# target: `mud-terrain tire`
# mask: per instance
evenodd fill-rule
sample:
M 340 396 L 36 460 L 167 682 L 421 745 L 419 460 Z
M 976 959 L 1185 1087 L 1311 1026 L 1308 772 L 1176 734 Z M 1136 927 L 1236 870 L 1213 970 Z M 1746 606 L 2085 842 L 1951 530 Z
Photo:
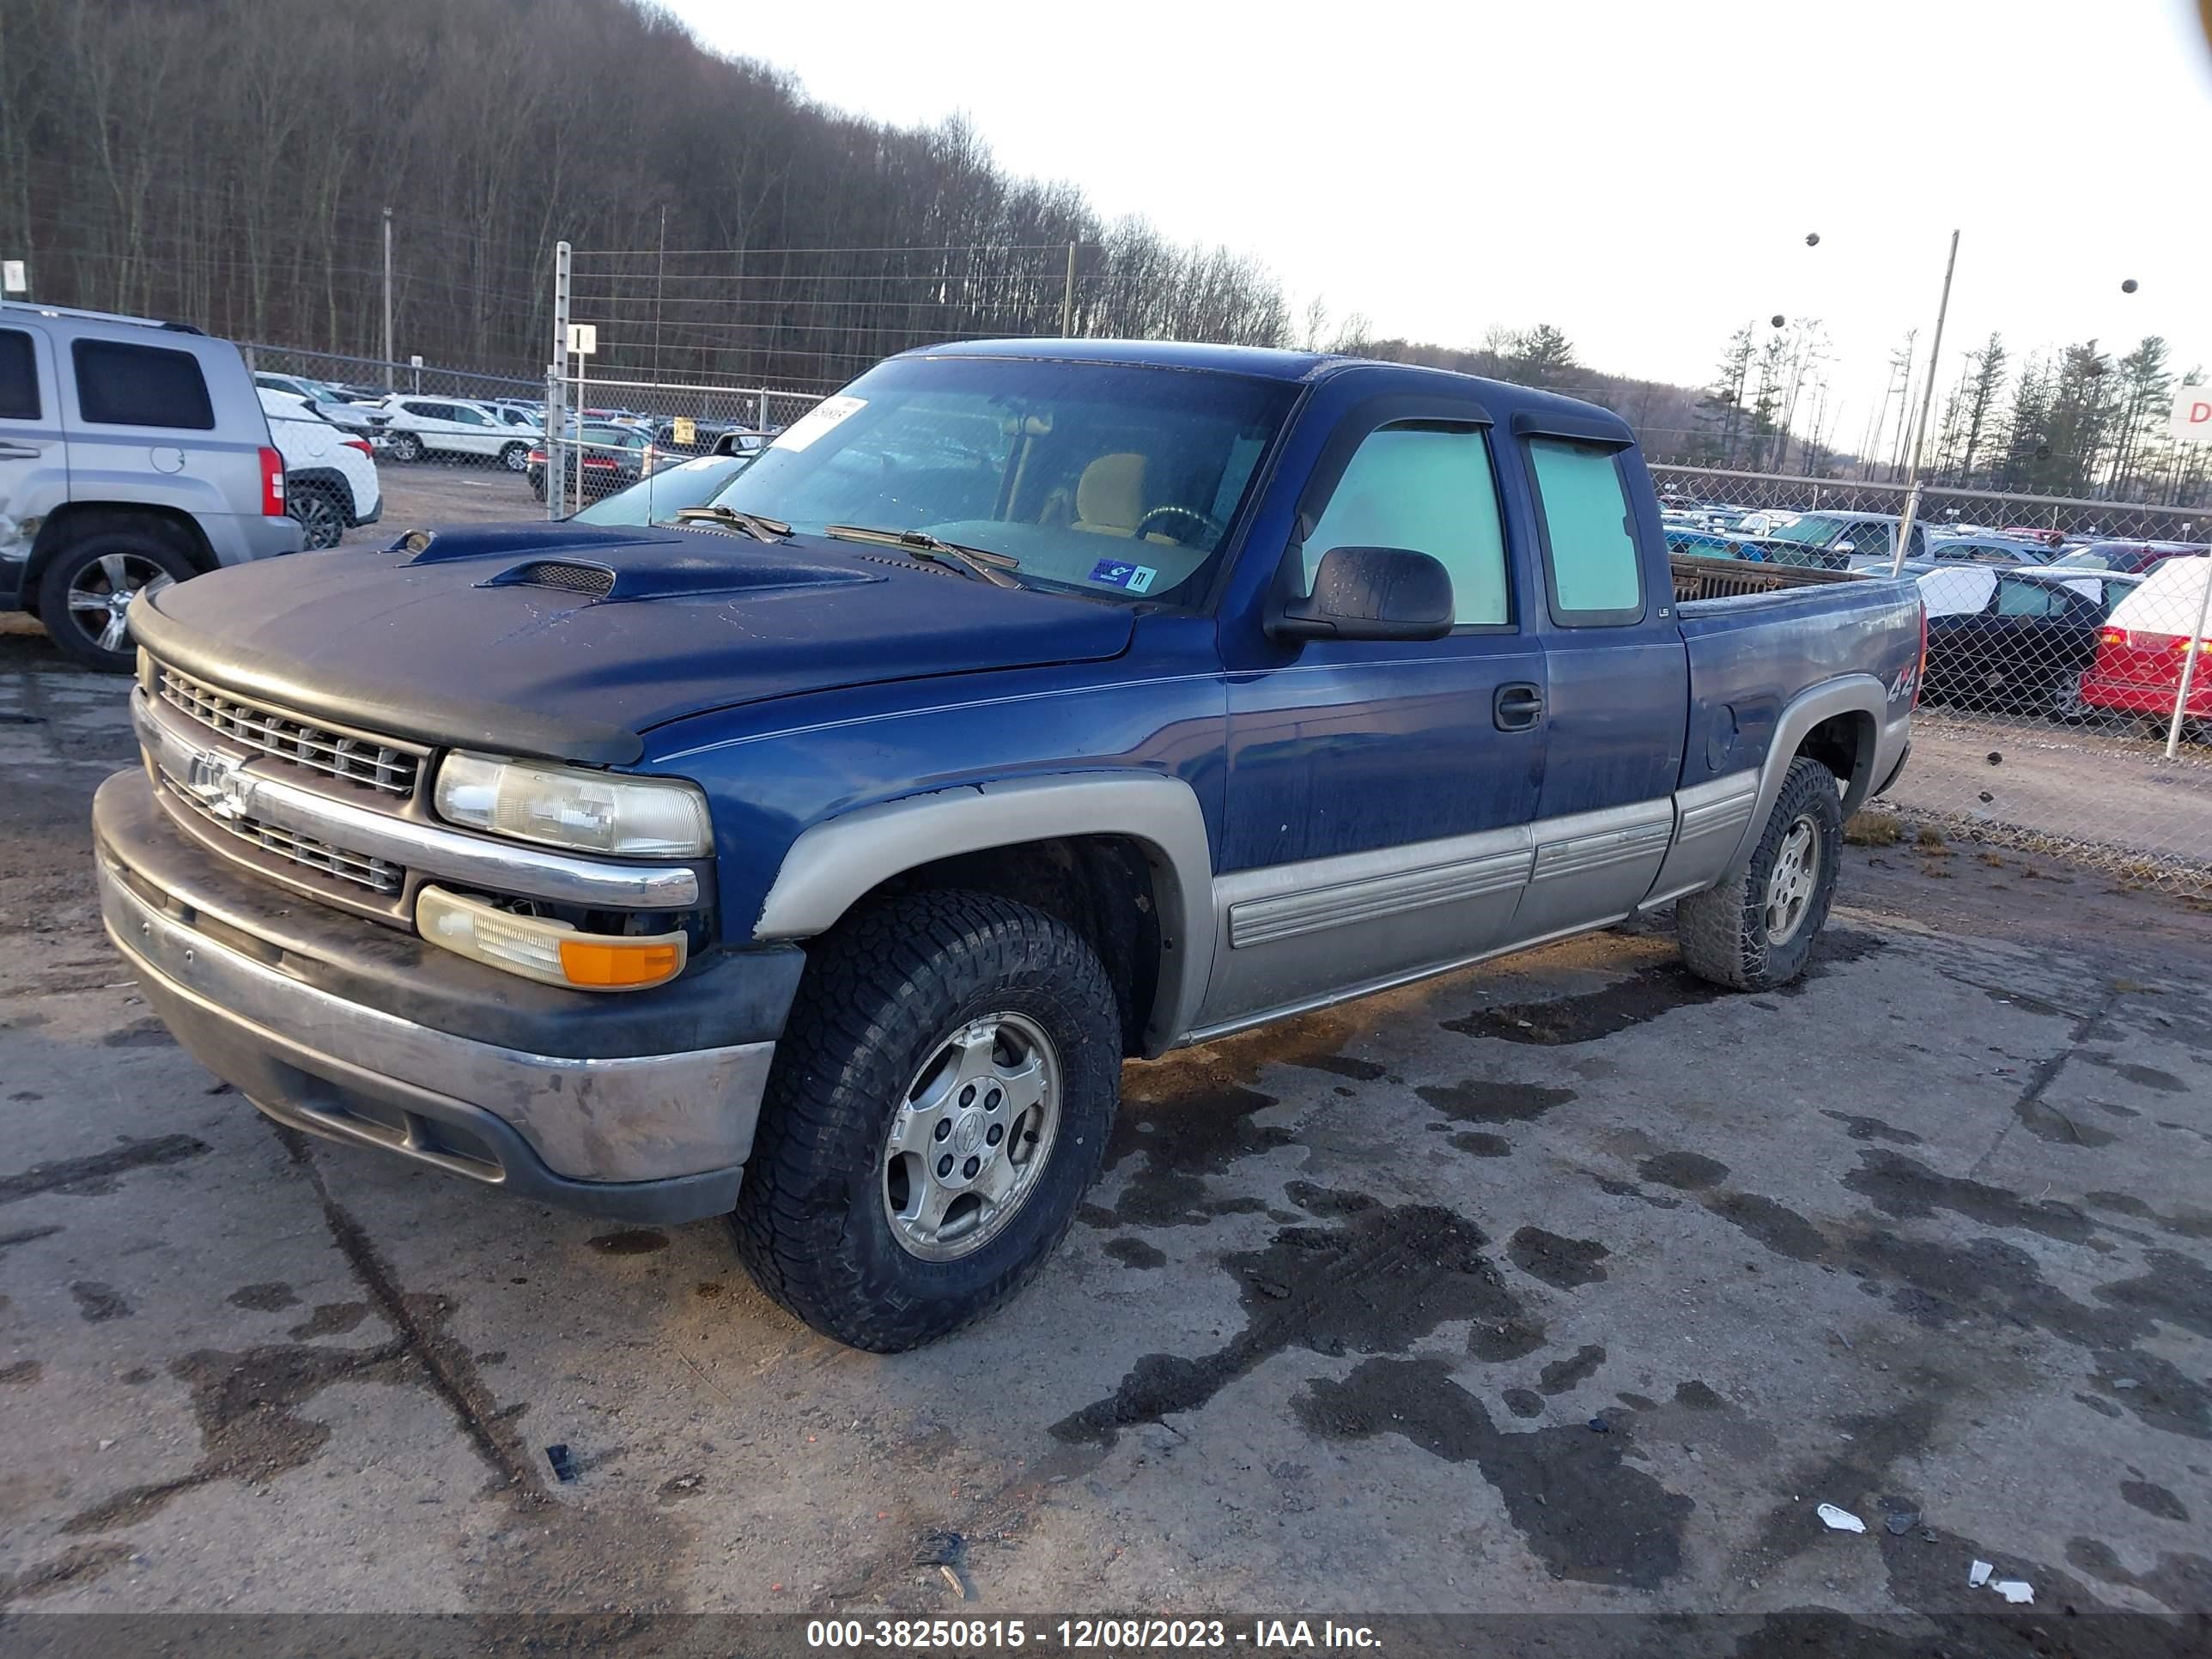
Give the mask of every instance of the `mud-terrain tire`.
M 979 892 L 933 891 L 893 899 L 851 918 L 816 943 L 777 1050 L 732 1223 L 738 1256 L 763 1291 L 816 1330 L 857 1348 L 890 1353 L 933 1341 L 979 1318 L 1012 1296 L 1066 1235 L 1081 1196 L 1097 1175 L 1119 1100 L 1122 1035 L 1115 988 L 1094 951 L 1067 925 L 1030 907 Z M 929 1203 L 964 1178 L 976 1183 L 952 1195 L 933 1224 Z
M 1833 900 L 1843 842 L 1840 805 L 1835 778 L 1820 762 L 1801 757 L 1793 761 L 1748 863 L 1713 888 L 1683 898 L 1677 905 L 1676 934 L 1685 963 L 1696 975 L 1717 984 L 1745 991 L 1765 990 L 1787 983 L 1803 971 Z

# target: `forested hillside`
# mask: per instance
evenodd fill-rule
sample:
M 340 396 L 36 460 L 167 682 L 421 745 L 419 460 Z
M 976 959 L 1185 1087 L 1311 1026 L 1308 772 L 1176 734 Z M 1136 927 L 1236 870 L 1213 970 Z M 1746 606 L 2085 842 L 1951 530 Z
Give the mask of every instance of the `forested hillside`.
M 961 127 L 902 131 L 813 105 L 773 70 L 708 54 L 665 17 L 620 0 L 388 0 L 349 6 L 278 0 L 9 0 L 0 10 L 0 247 L 31 260 L 36 298 L 185 318 L 237 337 L 368 355 L 381 348 L 382 210 L 393 210 L 397 350 L 441 362 L 528 371 L 545 360 L 553 245 L 632 252 L 591 268 L 602 287 L 634 298 L 667 246 L 684 302 L 711 294 L 732 308 L 726 319 L 667 301 L 668 367 L 688 338 L 692 370 L 801 383 L 836 380 L 885 350 L 946 334 L 1059 331 L 1070 241 L 1079 244 L 1079 329 L 1270 343 L 1286 329 L 1281 286 L 1265 270 L 1224 252 L 1173 246 L 1139 222 L 1105 222 L 1075 187 L 1011 179 Z

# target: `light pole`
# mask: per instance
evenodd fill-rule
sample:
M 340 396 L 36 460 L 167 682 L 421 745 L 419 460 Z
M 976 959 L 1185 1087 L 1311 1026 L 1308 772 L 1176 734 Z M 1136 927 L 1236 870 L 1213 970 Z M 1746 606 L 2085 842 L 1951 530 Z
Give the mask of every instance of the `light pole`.
M 1917 516 L 1921 493 L 1919 476 L 1920 456 L 1940 359 L 1942 340 L 1955 264 L 1960 232 L 1953 230 L 1931 348 L 1928 374 L 1923 390 L 1921 410 L 1910 442 L 1906 496 L 1898 530 L 1891 573 L 1893 578 L 1901 576 L 1911 527 Z

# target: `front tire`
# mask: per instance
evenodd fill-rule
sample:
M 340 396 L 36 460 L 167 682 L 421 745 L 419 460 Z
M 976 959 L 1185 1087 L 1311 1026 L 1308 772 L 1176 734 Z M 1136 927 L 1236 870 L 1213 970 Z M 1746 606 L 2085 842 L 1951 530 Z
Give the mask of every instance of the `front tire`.
M 424 447 L 419 437 L 411 432 L 402 431 L 392 434 L 390 444 L 390 453 L 396 461 L 405 463 L 415 463 L 422 459 L 425 453 Z
M 1066 925 L 1028 906 L 989 895 L 951 890 L 910 895 L 864 912 L 817 944 L 780 1043 L 732 1224 L 739 1257 L 764 1292 L 817 1331 L 855 1347 L 890 1353 L 935 1341 L 1011 1298 L 1066 1234 L 1082 1194 L 1097 1176 L 1118 1103 L 1121 1051 L 1119 1005 L 1107 973 L 1091 946 Z
M 524 471 L 528 465 L 528 445 L 520 442 L 507 444 L 500 453 L 501 464 L 508 471 L 517 472 Z
M 1842 816 L 1835 778 L 1820 763 L 1801 756 L 1793 760 L 1749 862 L 1712 889 L 1685 897 L 1677 905 L 1677 939 L 1686 966 L 1699 977 L 1731 988 L 1757 992 L 1785 984 L 1802 973 L 1832 902 L 1842 848 Z
M 61 653 L 79 665 L 101 672 L 129 673 L 136 667 L 136 647 L 128 632 L 129 609 L 143 597 L 198 574 L 183 555 L 149 536 L 119 531 L 93 534 L 60 553 L 46 569 L 40 585 L 39 617 Z

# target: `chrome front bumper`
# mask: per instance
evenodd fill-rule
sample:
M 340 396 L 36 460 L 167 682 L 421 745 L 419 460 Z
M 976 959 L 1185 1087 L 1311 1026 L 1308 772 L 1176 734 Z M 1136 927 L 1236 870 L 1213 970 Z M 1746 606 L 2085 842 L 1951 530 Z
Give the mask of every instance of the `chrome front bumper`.
M 624 1218 L 672 1221 L 721 1212 L 734 1203 L 796 963 L 763 957 L 741 994 L 714 1000 L 745 1005 L 754 1040 L 658 1053 L 635 1053 L 640 1023 L 630 1018 L 608 1054 L 546 1054 L 477 1039 L 337 993 L 346 946 L 356 933 L 363 961 L 390 980 L 396 951 L 419 951 L 449 988 L 458 969 L 499 981 L 508 977 L 396 937 L 375 924 L 334 915 L 230 873 L 170 824 L 143 772 L 112 776 L 94 798 L 95 859 L 103 921 L 154 1009 L 188 1051 L 274 1119 L 324 1136 L 372 1146 L 548 1202 Z M 511 1015 L 535 988 L 467 984 L 473 1003 Z M 596 1007 L 560 1028 L 588 1048 Z M 667 1021 L 672 1030 L 697 1030 L 696 998 Z M 448 1024 L 466 1024 L 470 1002 L 448 997 L 441 1008 Z M 434 984 L 415 1000 L 439 1007 Z

